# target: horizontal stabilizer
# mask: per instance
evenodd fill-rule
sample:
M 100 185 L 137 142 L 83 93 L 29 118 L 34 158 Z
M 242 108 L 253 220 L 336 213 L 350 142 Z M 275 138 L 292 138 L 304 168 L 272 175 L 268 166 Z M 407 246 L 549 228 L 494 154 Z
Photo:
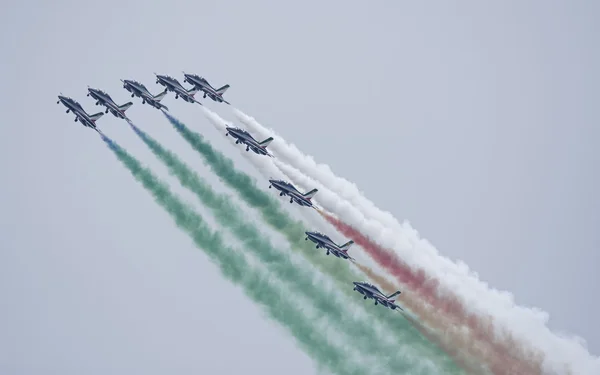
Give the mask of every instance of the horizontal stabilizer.
M 386 297 L 389 299 L 390 299 L 402 293 L 400 291 L 396 291 L 396 292 Z
M 155 96 L 154 95 L 154 100 L 158 102 L 159 102 L 164 98 L 168 91 L 168 89 L 165 89 L 164 91 L 160 93 Z
M 188 90 L 187 91 L 188 94 L 192 96 L 193 96 L 200 90 L 196 87 L 194 87 Z
M 303 195 L 305 199 L 310 199 L 318 192 L 318 188 L 317 190 L 316 188 L 308 192 Z
M 104 112 L 100 112 L 90 115 L 89 116 L 92 121 L 95 121 L 102 117 L 104 114 Z
M 222 96 L 230 86 L 230 85 L 227 84 L 225 85 L 220 88 L 215 90 L 217 94 L 221 95 Z
M 132 102 L 128 102 L 124 104 L 120 106 L 119 105 L 119 109 L 124 112 L 134 104 Z
M 344 244 L 339 247 L 342 251 L 347 251 L 350 247 L 353 243 L 354 245 L 354 241 L 351 240 Z
M 258 144 L 264 148 L 265 148 L 273 141 L 273 137 L 270 137 L 268 138 Z

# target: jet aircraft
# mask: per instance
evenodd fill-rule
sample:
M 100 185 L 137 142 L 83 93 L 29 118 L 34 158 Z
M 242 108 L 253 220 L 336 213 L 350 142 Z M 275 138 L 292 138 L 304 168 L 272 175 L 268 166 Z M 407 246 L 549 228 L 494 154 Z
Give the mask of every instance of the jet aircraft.
M 370 298 L 375 300 L 375 305 L 380 304 L 393 310 L 397 308 L 404 311 L 400 306 L 396 304 L 393 298 L 401 293 L 400 291 L 396 291 L 388 296 L 384 295 L 377 287 L 371 284 L 364 282 L 353 282 L 354 286 L 354 291 L 361 293 L 364 297 L 364 299 Z
M 174 92 L 176 99 L 180 97 L 185 101 L 191 103 L 195 102 L 200 104 L 193 96 L 199 91 L 195 86 L 189 90 L 185 89 L 179 82 L 178 80 L 172 77 L 165 75 L 159 75 L 154 73 L 157 78 L 156 83 L 164 86 L 170 91 Z
M 345 259 L 349 259 L 353 261 L 355 260 L 348 255 L 348 250 L 354 242 L 352 240 L 342 245 L 338 245 L 332 241 L 330 237 L 326 235 L 319 232 L 315 232 L 307 231 L 305 240 L 310 240 L 316 244 L 316 248 L 318 249 L 322 247 L 327 250 L 327 255 L 332 254 L 339 258 Z
M 131 97 L 137 96 L 142 98 L 142 104 L 148 104 L 158 109 L 166 109 L 168 112 L 168 107 L 160 103 L 167 93 L 168 89 L 167 88 L 162 92 L 156 95 L 152 95 L 149 91 L 144 85 L 139 82 L 132 80 L 120 80 L 123 82 L 123 86 L 127 91 L 131 92 Z
M 211 86 L 206 79 L 197 75 L 193 74 L 188 74 L 183 71 L 184 77 L 184 82 L 191 84 L 198 89 L 204 93 L 203 98 L 210 97 L 213 101 L 220 102 L 224 102 L 227 104 L 231 104 L 225 100 L 224 100 L 222 96 L 225 92 L 225 91 L 231 86 L 227 84 L 217 89 Z
M 61 103 L 67 107 L 66 113 L 69 113 L 71 110 L 75 115 L 75 122 L 79 122 L 83 125 L 91 128 L 99 132 L 96 126 L 95 122 L 105 114 L 103 112 L 99 112 L 91 115 L 86 112 L 79 103 L 71 98 L 64 96 L 61 93 L 58 97 L 57 105 Z
M 106 107 L 105 113 L 111 112 L 115 117 L 127 120 L 129 120 L 125 114 L 126 110 L 134 104 L 132 102 L 128 102 L 122 105 L 117 105 L 114 101 L 110 96 L 110 95 L 103 91 L 98 89 L 90 88 L 88 85 L 88 92 L 87 96 L 91 96 L 92 98 L 96 99 L 96 105 L 102 105 Z
M 227 131 L 226 136 L 230 135 L 236 139 L 236 144 L 246 144 L 246 151 L 249 151 L 250 149 L 257 154 L 261 155 L 265 155 L 272 156 L 265 148 L 274 140 L 270 137 L 261 142 L 259 142 L 251 136 L 248 132 L 244 130 L 239 128 L 231 127 L 227 126 L 226 129 Z
M 314 207 L 311 199 L 318 191 L 318 189 L 314 189 L 304 194 L 300 193 L 291 183 L 281 180 L 269 179 L 270 184 L 268 188 L 274 187 L 280 192 L 280 196 L 286 195 L 290 197 L 290 203 L 295 202 L 302 206 Z

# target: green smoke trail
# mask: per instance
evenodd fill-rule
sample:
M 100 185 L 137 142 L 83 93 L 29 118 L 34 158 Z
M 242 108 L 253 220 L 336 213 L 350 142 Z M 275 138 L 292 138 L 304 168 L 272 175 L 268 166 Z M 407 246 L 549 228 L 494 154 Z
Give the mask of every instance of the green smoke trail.
M 352 289 L 348 288 L 357 277 L 348 267 L 339 267 L 339 262 L 323 262 L 320 253 L 314 251 L 313 245 L 307 243 L 304 239 L 304 227 L 302 223 L 293 219 L 280 207 L 279 202 L 258 188 L 250 176 L 236 169 L 232 160 L 213 148 L 200 134 L 192 131 L 175 118 L 163 111 L 168 120 L 186 141 L 203 157 L 212 171 L 237 192 L 247 204 L 259 211 L 264 221 L 273 228 L 282 233 L 295 250 L 299 250 L 302 255 L 323 272 L 332 276 L 340 288 L 350 296 L 356 298 L 353 294 Z M 405 332 L 411 335 L 411 345 L 419 346 L 422 350 L 427 351 L 433 350 L 436 354 L 430 357 L 446 363 L 447 372 L 461 373 L 460 369 L 440 348 L 431 344 L 411 325 L 407 321 L 385 311 L 372 309 L 369 313 L 390 327 L 391 332 Z
M 241 286 L 245 294 L 266 309 L 270 317 L 278 321 L 290 331 L 304 349 L 321 367 L 325 367 L 334 373 L 341 374 L 363 374 L 369 370 L 351 363 L 345 356 L 343 350 L 335 348 L 327 339 L 324 334 L 317 332 L 312 321 L 303 315 L 302 311 L 291 301 L 283 289 L 273 286 L 267 275 L 255 269 L 234 249 L 225 245 L 221 234 L 211 230 L 198 213 L 191 209 L 169 190 L 167 185 L 160 181 L 149 169 L 145 168 L 132 156 L 106 136 L 100 135 L 119 160 L 153 197 L 155 201 L 167 211 L 175 221 L 177 226 L 191 237 L 197 247 L 205 252 L 219 267 L 224 276 L 232 282 Z
M 390 371 L 397 372 L 416 371 L 415 367 L 422 364 L 421 359 L 413 355 L 408 357 L 399 351 L 399 345 L 404 347 L 404 351 L 415 351 L 412 347 L 393 339 L 397 336 L 386 337 L 394 341 L 394 346 L 388 345 L 384 342 L 386 338 L 374 331 L 368 319 L 347 313 L 346 301 L 339 301 L 334 293 L 315 286 L 319 284 L 314 271 L 307 265 L 293 264 L 290 258 L 285 253 L 275 249 L 265 235 L 261 233 L 257 227 L 245 220 L 243 212 L 238 209 L 227 195 L 217 193 L 190 168 L 173 153 L 163 147 L 154 139 L 134 125 L 130 124 L 134 131 L 151 150 L 169 169 L 172 174 L 177 177 L 182 185 L 193 192 L 203 204 L 212 210 L 219 224 L 230 229 L 233 235 L 243 242 L 246 248 L 265 264 L 280 278 L 289 282 L 294 290 L 295 295 L 302 293 L 312 300 L 322 313 L 332 317 L 331 324 L 344 331 L 351 336 L 352 343 L 363 353 L 374 357 L 379 356 L 379 364 L 385 364 L 385 357 L 389 360 Z M 425 373 L 430 373 L 431 369 L 427 368 Z

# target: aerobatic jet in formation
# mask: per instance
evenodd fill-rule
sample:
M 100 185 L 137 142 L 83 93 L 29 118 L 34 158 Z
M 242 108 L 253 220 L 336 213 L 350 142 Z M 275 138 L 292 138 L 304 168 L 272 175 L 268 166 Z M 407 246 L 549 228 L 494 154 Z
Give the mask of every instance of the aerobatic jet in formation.
M 349 259 L 354 261 L 354 258 L 350 257 L 348 253 L 348 250 L 353 243 L 354 245 L 354 241 L 349 241 L 342 245 L 338 245 L 332 241 L 330 237 L 324 234 L 317 232 L 305 231 L 306 236 L 305 240 L 310 240 L 315 243 L 317 249 L 321 248 L 325 248 L 327 251 L 326 255 L 332 254 L 339 258 L 345 259 Z
M 91 115 L 86 112 L 79 103 L 71 98 L 64 96 L 61 93 L 58 97 L 57 105 L 61 103 L 67 107 L 66 113 L 69 113 L 71 110 L 75 115 L 75 122 L 79 122 L 83 125 L 91 128 L 99 132 L 96 126 L 95 122 L 105 114 L 103 112 L 99 112 Z
M 230 135 L 236 139 L 236 144 L 246 144 L 246 151 L 251 150 L 257 154 L 262 155 L 266 155 L 273 157 L 265 148 L 273 141 L 272 137 L 267 138 L 261 142 L 259 142 L 251 136 L 248 132 L 244 130 L 239 128 L 231 127 L 227 126 L 226 129 L 227 131 L 226 136 Z
M 231 104 L 223 99 L 223 94 L 231 86 L 227 84 L 217 89 L 211 86 L 206 79 L 197 75 L 193 74 L 188 74 L 183 71 L 184 77 L 184 82 L 191 84 L 198 89 L 204 93 L 203 98 L 209 97 L 214 101 L 219 102 L 223 102 L 227 104 Z
M 353 282 L 354 286 L 354 291 L 361 293 L 364 297 L 364 299 L 370 298 L 375 300 L 375 305 L 380 304 L 393 310 L 397 308 L 404 311 L 400 306 L 396 304 L 393 298 L 401 293 L 400 291 L 396 291 L 388 296 L 384 295 L 377 287 L 371 284 L 364 282 Z
M 154 73 L 157 78 L 156 83 L 164 86 L 170 91 L 174 92 L 176 99 L 180 97 L 185 101 L 191 103 L 197 102 L 195 103 L 202 104 L 196 100 L 193 96 L 199 91 L 195 86 L 189 90 L 185 89 L 179 82 L 178 80 L 172 77 L 165 75 L 159 75 Z
M 269 179 L 270 184 L 268 188 L 274 187 L 280 192 L 280 196 L 286 196 L 286 195 L 290 197 L 290 203 L 295 202 L 302 206 L 313 207 L 313 203 L 311 202 L 311 198 L 319 191 L 316 188 L 304 194 L 300 193 L 291 183 L 281 180 Z
M 158 109 L 166 109 L 168 112 L 168 107 L 160 103 L 167 93 L 169 89 L 166 89 L 162 92 L 156 95 L 152 95 L 149 91 L 144 85 L 137 81 L 133 80 L 125 80 L 121 79 L 124 88 L 131 93 L 131 97 L 137 96 L 142 99 L 142 104 L 148 104 Z
M 98 89 L 90 88 L 88 85 L 88 92 L 87 96 L 91 96 L 92 98 L 96 99 L 96 105 L 102 105 L 106 107 L 105 113 L 111 112 L 115 117 L 127 120 L 129 120 L 125 114 L 126 110 L 134 104 L 132 102 L 128 102 L 122 105 L 117 105 L 114 101 L 110 96 L 110 95 L 103 91 Z

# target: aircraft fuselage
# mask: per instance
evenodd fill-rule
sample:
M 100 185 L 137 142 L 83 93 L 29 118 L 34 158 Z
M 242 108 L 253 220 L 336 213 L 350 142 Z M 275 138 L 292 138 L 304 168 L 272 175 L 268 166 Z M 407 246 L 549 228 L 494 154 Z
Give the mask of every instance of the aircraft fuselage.
M 185 101 L 191 103 L 196 102 L 195 98 L 175 79 L 170 77 L 159 75 L 157 75 L 157 79 L 156 83 L 160 84 L 166 87 L 170 91 L 174 92 L 176 94 L 176 98 L 181 97 Z
M 251 136 L 242 132 L 237 129 L 231 127 L 227 127 L 226 129 L 228 133 L 226 134 L 231 134 L 236 140 L 236 144 L 241 143 L 247 145 L 246 151 L 251 150 L 257 154 L 264 155 L 268 155 L 268 152 Z
M 390 299 L 382 293 L 376 289 L 367 284 L 359 282 L 353 282 L 354 286 L 354 290 L 358 292 L 364 296 L 364 299 L 375 299 L 375 305 L 380 304 L 393 310 L 400 307 L 394 303 L 394 301 Z
M 269 179 L 270 187 L 272 186 L 280 192 L 280 196 L 290 196 L 290 203 L 295 202 L 302 206 L 312 207 L 313 205 L 311 201 L 307 199 L 296 189 L 292 185 L 289 186 L 282 182 L 277 180 Z
M 196 75 L 192 74 L 184 74 L 185 78 L 184 77 L 184 82 L 190 83 L 204 93 L 204 98 L 208 97 L 214 101 L 219 102 L 226 102 L 222 97 L 222 95 L 218 93 L 216 89 L 209 84 L 206 80 Z
M 165 108 L 167 107 L 161 104 L 160 104 L 152 94 L 145 88 L 140 86 L 134 82 L 127 80 L 123 80 L 124 88 L 131 93 L 132 93 L 132 97 L 136 96 L 142 99 L 142 105 L 147 103 L 152 106 L 158 109 Z
M 339 258 L 348 259 L 349 257 L 346 252 L 340 249 L 337 244 L 336 244 L 329 238 L 322 235 L 318 233 L 308 231 L 304 233 L 306 234 L 306 239 L 307 239 L 317 244 L 316 248 L 324 247 L 327 251 L 327 255 L 331 253 Z
M 67 114 L 70 110 L 76 117 L 75 121 L 79 121 L 83 125 L 97 130 L 95 123 L 83 109 L 79 103 L 72 99 L 59 95 L 59 103 L 62 103 L 67 109 Z
M 106 112 L 110 111 L 115 117 L 123 119 L 127 118 L 124 113 L 119 107 L 112 99 L 111 97 L 102 93 L 95 89 L 89 88 L 88 91 L 89 91 L 88 95 L 97 100 L 96 105 L 101 104 L 107 108 Z

